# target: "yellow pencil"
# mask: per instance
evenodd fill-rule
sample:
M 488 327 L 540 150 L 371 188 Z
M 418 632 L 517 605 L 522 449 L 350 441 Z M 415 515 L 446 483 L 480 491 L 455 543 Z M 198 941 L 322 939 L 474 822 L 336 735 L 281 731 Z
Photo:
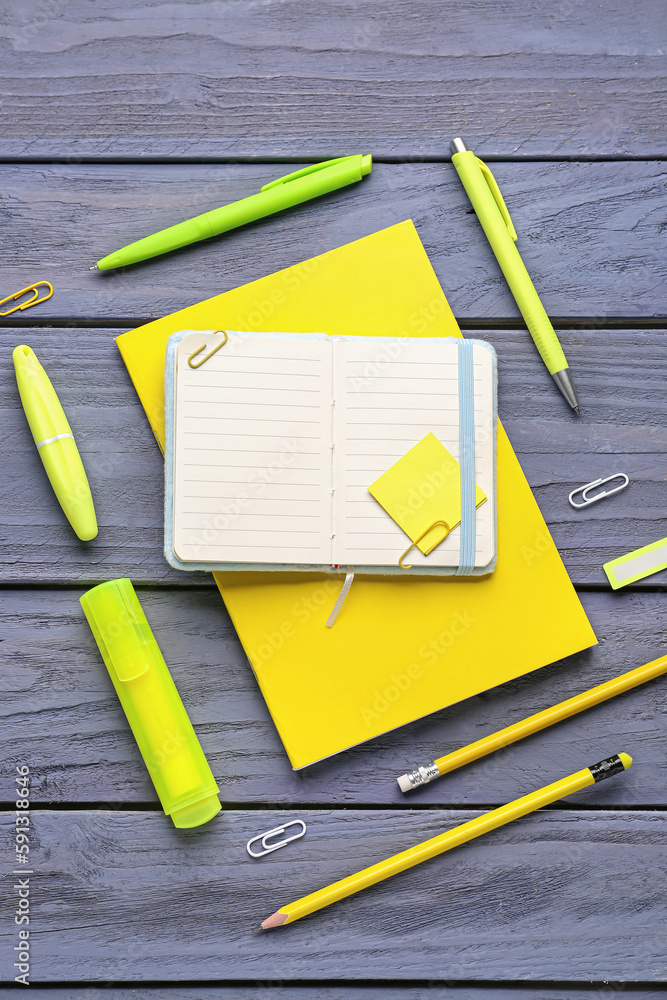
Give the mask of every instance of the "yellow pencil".
M 667 672 L 667 654 L 657 659 L 608 681 L 453 752 L 397 778 L 400 789 L 405 792 L 428 783 L 443 775 L 508 745 L 635 687 Z
M 629 768 L 633 759 L 625 753 L 620 753 L 487 813 L 320 890 L 282 907 L 262 922 L 261 927 L 265 929 L 285 925 L 457 846 L 586 787 Z

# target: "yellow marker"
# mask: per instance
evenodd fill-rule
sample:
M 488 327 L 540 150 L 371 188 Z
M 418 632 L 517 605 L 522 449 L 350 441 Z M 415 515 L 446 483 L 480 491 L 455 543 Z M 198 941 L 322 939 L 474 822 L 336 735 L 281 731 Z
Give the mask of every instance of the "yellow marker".
M 632 758 L 624 753 L 620 753 L 485 814 L 318 891 L 282 907 L 261 923 L 261 927 L 266 929 L 290 923 L 326 906 L 510 822 L 594 783 L 621 772 L 631 766 Z
M 523 738 L 546 728 L 564 719 L 575 715 L 594 705 L 601 703 L 667 672 L 667 654 L 657 659 L 608 681 L 475 742 L 401 776 L 397 780 L 401 791 L 405 792 L 428 783 L 441 776 Z
M 71 429 L 55 391 L 46 373 L 31 348 L 26 345 L 20 345 L 12 352 L 17 382 L 22 404 L 36 445 L 53 490 L 74 531 L 81 540 L 90 540 L 96 537 L 98 530 L 93 502 L 87 478 Z

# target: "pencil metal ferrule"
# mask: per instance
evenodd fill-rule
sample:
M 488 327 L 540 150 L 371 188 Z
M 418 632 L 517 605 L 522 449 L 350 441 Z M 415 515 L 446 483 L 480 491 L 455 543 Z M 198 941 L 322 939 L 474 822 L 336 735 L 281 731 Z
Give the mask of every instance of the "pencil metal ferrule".
M 412 789 L 428 783 L 441 776 L 439 770 L 435 762 L 425 766 L 421 766 L 406 775 Z
M 622 759 L 619 755 L 614 755 L 590 766 L 590 770 L 596 783 L 621 772 L 625 770 L 626 766 Z

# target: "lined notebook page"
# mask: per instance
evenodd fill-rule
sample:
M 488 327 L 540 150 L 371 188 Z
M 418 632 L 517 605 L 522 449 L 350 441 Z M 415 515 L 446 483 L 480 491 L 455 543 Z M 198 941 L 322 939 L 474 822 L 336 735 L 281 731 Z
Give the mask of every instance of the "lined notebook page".
M 183 338 L 176 351 L 175 403 L 173 548 L 177 558 L 184 561 L 246 563 L 330 563 L 332 398 L 331 341 L 323 335 L 319 340 L 281 337 L 242 336 L 230 332 L 228 342 L 199 369 L 192 369 L 186 360 L 202 343 L 215 344 L 210 334 L 192 333 Z
M 344 565 L 395 566 L 411 540 L 368 492 L 368 486 L 431 431 L 455 458 L 459 461 L 458 352 L 456 338 L 379 340 L 374 338 L 334 339 L 334 530 L 335 535 L 334 562 Z M 491 354 L 481 345 L 473 345 L 475 397 L 476 481 L 489 498 L 477 509 L 476 566 L 486 566 L 495 553 L 493 452 L 493 364 Z M 427 556 L 414 548 L 406 561 L 416 566 L 458 566 L 460 530 L 459 526 Z

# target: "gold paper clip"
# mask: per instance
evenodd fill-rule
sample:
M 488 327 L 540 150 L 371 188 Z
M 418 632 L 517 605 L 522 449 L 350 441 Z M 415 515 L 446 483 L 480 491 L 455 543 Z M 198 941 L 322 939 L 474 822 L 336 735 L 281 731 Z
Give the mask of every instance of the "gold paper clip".
M 15 293 L 0 300 L 0 306 L 5 303 L 19 299 L 22 296 L 31 292 L 34 294 L 29 300 L 6 311 L 0 312 L 0 316 L 5 317 L 17 311 L 22 311 L 30 307 L 47 300 L 53 295 L 53 288 L 49 281 L 41 280 Z M 48 287 L 48 294 L 40 298 L 38 289 L 42 285 Z
M 188 357 L 188 363 L 190 367 L 196 369 L 202 366 L 219 350 L 225 345 L 228 339 L 228 335 L 226 331 L 222 330 L 214 331 L 215 335 L 220 333 L 224 334 L 224 339 L 205 356 L 205 357 L 195 364 L 192 359 L 205 349 L 206 344 L 203 344 Z
M 413 564 L 405 565 L 402 561 L 414 547 L 437 525 L 442 525 L 447 529 L 444 537 L 433 544 L 424 554 L 427 555 L 448 536 L 451 530 L 447 522 L 443 520 L 436 520 L 410 545 L 400 557 L 398 561 L 400 568 L 405 569 L 413 568 Z

